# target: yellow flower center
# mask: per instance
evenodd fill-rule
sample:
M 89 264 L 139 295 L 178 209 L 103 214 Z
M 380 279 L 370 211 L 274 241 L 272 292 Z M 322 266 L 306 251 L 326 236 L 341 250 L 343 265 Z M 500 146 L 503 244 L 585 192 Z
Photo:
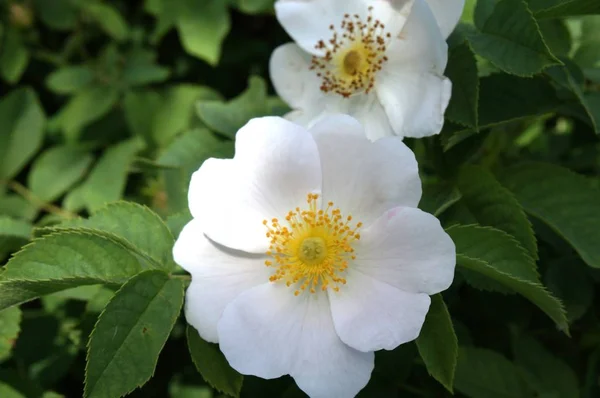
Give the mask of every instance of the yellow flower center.
M 369 7 L 369 14 L 366 21 L 361 21 L 359 15 L 345 15 L 340 26 L 340 34 L 332 24 L 329 29 L 333 32 L 332 38 L 326 41 L 320 40 L 314 48 L 325 51 L 325 55 L 321 57 L 313 56 L 310 69 L 315 71 L 322 80 L 320 90 L 326 93 L 333 92 L 341 95 L 346 98 L 357 92 L 369 93 L 373 89 L 376 73 L 382 68 L 382 64 L 389 59 L 385 55 L 387 43 L 391 37 L 390 33 L 384 33 L 385 25 L 372 17 L 372 7 Z
M 354 249 L 351 244 L 360 239 L 360 235 L 357 231 L 363 225 L 360 221 L 353 227 L 351 226 L 352 216 L 343 217 L 340 210 L 334 207 L 333 202 L 328 202 L 326 209 L 318 209 L 319 194 L 308 194 L 307 199 L 308 209 L 302 211 L 299 207 L 287 213 L 284 224 L 274 217 L 270 222 L 264 219 L 263 223 L 267 228 L 266 236 L 271 240 L 269 250 L 266 254 L 271 258 L 264 263 L 269 267 L 276 268 L 270 278 L 271 282 L 283 281 L 288 287 L 295 286 L 295 296 L 306 290 L 312 293 L 319 291 L 325 291 L 329 288 L 339 292 L 339 285 L 344 285 L 346 281 L 343 276 L 349 264 L 349 260 L 356 258 Z

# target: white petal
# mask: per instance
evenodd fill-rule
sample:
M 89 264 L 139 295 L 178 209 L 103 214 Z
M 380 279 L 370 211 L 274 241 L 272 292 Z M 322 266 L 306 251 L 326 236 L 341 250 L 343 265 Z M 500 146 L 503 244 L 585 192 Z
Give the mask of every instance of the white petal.
M 291 108 L 304 108 L 314 104 L 324 96 L 320 89 L 321 83 L 321 79 L 317 77 L 316 73 L 310 69 L 310 55 L 304 51 L 294 43 L 287 43 L 275 49 L 271 56 L 269 68 L 271 78 L 276 92 Z
M 419 138 L 441 133 L 444 122 L 444 114 L 449 102 L 451 94 L 451 83 L 449 79 L 426 72 L 409 72 L 390 74 L 377 88 L 377 93 L 396 135 Z
M 415 0 L 408 20 L 398 37 L 394 37 L 388 45 L 386 53 L 388 60 L 384 65 L 379 75 L 405 70 L 430 70 L 440 75 L 444 72 L 447 62 L 447 45 L 442 35 L 432 12 L 424 0 Z
M 453 280 L 456 261 L 455 246 L 453 242 L 435 217 L 418 209 L 406 207 L 398 207 L 387 212 L 369 227 L 361 231 L 361 239 L 354 244 L 357 258 L 351 265 L 355 269 L 376 279 L 382 281 L 409 293 L 425 293 L 429 295 L 441 292 L 449 287 Z
M 401 31 L 406 21 L 414 0 L 280 0 L 275 3 L 275 10 L 277 18 L 289 35 L 306 51 L 315 55 L 323 55 L 324 51 L 316 49 L 315 45 L 321 40 L 326 42 L 334 36 L 329 26 L 333 25 L 338 31 L 345 14 L 358 15 L 362 21 L 366 22 L 369 7 L 373 7 L 372 14 L 373 18 L 385 24 L 386 31 L 394 35 Z
M 232 367 L 241 373 L 269 379 L 290 374 L 302 390 L 312 398 L 347 397 L 355 396 L 367 383 L 373 368 L 374 356 L 372 352 L 366 353 L 359 352 L 342 343 L 334 329 L 328 300 L 325 294 L 303 294 L 294 297 L 293 290 L 281 284 L 264 284 L 242 293 L 226 309 L 218 326 L 221 349 Z
M 414 154 L 400 139 L 393 137 L 384 138 L 373 143 L 364 136 L 364 132 L 359 122 L 347 115 L 330 115 L 317 122 L 310 130 L 314 135 L 320 152 L 323 177 L 323 202 L 333 201 L 344 215 L 352 214 L 355 221 L 368 225 L 382 215 L 386 210 L 399 206 L 416 207 L 421 197 L 421 184 L 418 173 L 418 167 Z
M 266 251 L 268 244 L 262 220 L 282 217 L 290 210 L 304 203 L 308 193 L 320 191 L 321 183 L 320 161 L 316 144 L 310 133 L 301 127 L 282 118 L 272 117 L 251 119 L 236 135 L 236 153 L 233 160 L 208 159 L 192 177 L 189 192 L 190 211 L 201 222 L 205 234 L 218 243 L 234 249 L 257 253 Z
M 365 352 L 374 351 L 382 349 L 391 350 L 418 337 L 430 304 L 430 297 L 425 294 L 408 293 L 356 271 L 349 271 L 346 278 L 347 282 L 338 292 L 329 291 L 332 315 L 336 331 L 343 342 L 356 349 Z
M 454 29 L 460 18 L 463 11 L 465 0 L 426 0 L 436 19 L 441 32 L 444 38 L 447 38 Z
M 183 229 L 174 246 L 173 252 L 174 260 L 192 275 L 192 281 L 186 292 L 185 314 L 187 322 L 199 331 L 200 336 L 207 341 L 218 343 L 217 324 L 225 307 L 238 295 L 244 291 L 267 281 L 270 275 L 269 269 L 264 265 L 264 259 L 258 256 L 229 250 L 212 242 L 204 236 L 200 223 L 196 220 L 192 220 Z

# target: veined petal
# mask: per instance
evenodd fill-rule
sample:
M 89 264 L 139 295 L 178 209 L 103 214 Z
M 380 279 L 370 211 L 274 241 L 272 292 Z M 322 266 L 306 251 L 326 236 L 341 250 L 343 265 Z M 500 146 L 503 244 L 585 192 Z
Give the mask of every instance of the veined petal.
M 369 7 L 372 7 L 371 15 L 386 25 L 386 31 L 394 35 L 401 31 L 407 19 L 414 0 L 280 0 L 275 3 L 275 9 L 277 18 L 283 27 L 299 46 L 309 53 L 320 56 L 324 54 L 324 50 L 315 48 L 316 44 L 321 40 L 327 42 L 333 35 L 330 25 L 338 28 L 345 15 L 357 15 L 361 21 L 366 22 L 369 12 Z
M 205 234 L 214 241 L 230 248 L 253 253 L 265 252 L 268 246 L 268 240 L 265 235 L 266 231 L 262 221 L 277 217 L 283 217 L 288 211 L 305 202 L 307 193 L 319 192 L 321 187 L 321 173 L 319 156 L 316 144 L 310 133 L 301 127 L 284 119 L 275 117 L 264 117 L 250 120 L 236 135 L 236 154 L 233 160 L 208 159 L 192 177 L 189 192 L 189 202 L 192 215 L 200 221 Z
M 421 197 L 421 184 L 418 173 L 418 167 L 414 154 L 400 139 L 393 137 L 384 138 L 373 143 L 365 137 L 363 128 L 358 121 L 347 115 L 331 115 L 321 119 L 309 130 L 314 134 L 319 150 L 323 175 L 323 202 L 333 201 L 345 214 L 351 214 L 354 220 L 362 222 L 366 226 L 373 222 L 387 210 L 399 206 L 416 207 Z
M 448 288 L 453 280 L 456 261 L 455 246 L 448 234 L 444 231 L 437 218 L 416 208 L 398 207 L 388 211 L 369 227 L 361 230 L 361 239 L 355 243 L 356 258 L 352 264 L 353 269 L 386 283 L 406 292 L 413 293 L 425 293 L 429 295 L 438 293 Z
M 392 126 L 395 134 L 401 137 L 412 137 L 419 138 L 439 134 L 443 128 L 445 111 L 447 107 L 451 96 L 452 84 L 448 78 L 428 72 L 409 71 L 403 72 L 399 71 L 393 74 L 388 74 L 377 86 L 377 94 Z
M 173 248 L 173 254 L 175 261 L 192 275 L 192 281 L 186 292 L 185 314 L 187 322 L 199 331 L 200 336 L 207 341 L 214 343 L 218 342 L 217 325 L 225 307 L 241 292 L 268 281 L 270 272 L 264 264 L 264 257 L 230 250 L 216 244 L 205 237 L 200 223 L 196 220 L 192 220 L 184 228 L 180 234 Z
M 408 293 L 359 272 L 350 270 L 347 274 L 347 283 L 339 292 L 329 291 L 332 315 L 336 331 L 344 343 L 360 351 L 367 352 L 383 349 L 391 350 L 418 337 L 430 304 L 430 297 L 426 294 L 420 294 Z
M 426 0 L 436 19 L 441 32 L 444 38 L 447 38 L 454 29 L 460 18 L 463 11 L 465 0 Z
M 328 300 L 325 294 L 305 294 L 295 297 L 288 288 L 279 284 L 263 284 L 241 294 L 225 310 L 218 327 L 220 347 L 232 367 L 241 373 L 269 379 L 289 374 L 294 378 L 299 387 L 311 397 L 353 397 L 367 384 L 373 368 L 374 356 L 372 352 L 364 353 L 355 350 L 342 343 L 334 329 Z

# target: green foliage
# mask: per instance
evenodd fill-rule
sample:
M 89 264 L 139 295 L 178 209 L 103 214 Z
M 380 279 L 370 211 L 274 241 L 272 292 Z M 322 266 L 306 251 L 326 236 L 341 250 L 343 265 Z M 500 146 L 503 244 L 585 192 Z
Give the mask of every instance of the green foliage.
M 438 294 L 432 297 L 431 305 L 424 324 L 420 334 L 416 341 L 419 352 L 426 366 L 429 373 L 447 389 L 452 393 L 458 350 L 458 343 L 450 315 L 441 295 Z
M 115 295 L 101 314 L 90 338 L 88 349 L 84 397 L 112 397 L 125 395 L 146 382 L 153 374 L 158 356 L 164 345 L 174 324 L 183 303 L 184 288 L 182 280 L 169 278 L 167 274 L 160 271 L 147 271 L 139 274 L 128 281 Z
M 274 93 L 268 68 L 270 55 L 277 46 L 291 40 L 274 17 L 274 0 L 26 0 L 0 0 L 0 398 L 116 397 L 123 395 L 160 398 L 302 396 L 289 377 L 267 381 L 235 372 L 215 344 L 205 343 L 180 314 L 184 289 L 190 278 L 171 259 L 174 240 L 191 217 L 187 196 L 190 177 L 207 158 L 232 158 L 236 131 L 254 117 L 286 114 L 290 108 Z M 598 316 L 600 193 L 600 3 L 596 0 L 468 0 L 460 23 L 448 40 L 448 63 L 444 74 L 452 81 L 452 93 L 440 136 L 404 140 L 415 153 L 424 187 L 419 207 L 439 218 L 457 247 L 457 270 L 452 288 L 434 297 L 417 343 L 378 353 L 370 383 L 358 396 L 499 397 L 600 397 L 600 323 Z
M 197 369 L 206 381 L 217 390 L 234 397 L 239 397 L 243 381 L 243 376 L 230 367 L 227 361 L 216 345 L 204 341 L 193 327 L 188 325 L 186 331 L 188 345 L 191 357 Z

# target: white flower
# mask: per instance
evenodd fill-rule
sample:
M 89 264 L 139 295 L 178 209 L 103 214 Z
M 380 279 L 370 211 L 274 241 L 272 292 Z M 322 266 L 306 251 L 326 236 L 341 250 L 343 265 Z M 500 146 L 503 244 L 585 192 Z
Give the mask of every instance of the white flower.
M 436 218 L 416 208 L 422 193 L 415 156 L 398 138 L 390 137 L 370 143 L 358 121 L 346 115 L 331 115 L 321 120 L 308 130 L 282 118 L 267 117 L 250 120 L 237 134 L 235 159 L 208 159 L 193 176 L 189 191 L 189 206 L 194 219 L 184 227 L 174 247 L 174 260 L 193 275 L 187 294 L 185 312 L 187 320 L 206 341 L 218 343 L 232 367 L 241 373 L 269 379 L 289 374 L 310 397 L 352 397 L 367 384 L 372 370 L 375 350 L 392 349 L 418 336 L 430 303 L 429 295 L 445 290 L 452 282 L 455 264 L 455 246 Z
M 365 127 L 367 136 L 372 140 L 391 135 L 414 137 L 421 137 L 437 134 L 441 131 L 444 120 L 443 116 L 451 95 L 451 82 L 443 75 L 447 62 L 447 46 L 445 40 L 456 24 L 462 11 L 464 0 L 278 0 L 275 4 L 277 18 L 296 43 L 285 44 L 275 50 L 270 60 L 270 75 L 277 93 L 294 110 L 285 117 L 309 127 L 323 115 L 334 113 L 348 114 L 358 119 Z

